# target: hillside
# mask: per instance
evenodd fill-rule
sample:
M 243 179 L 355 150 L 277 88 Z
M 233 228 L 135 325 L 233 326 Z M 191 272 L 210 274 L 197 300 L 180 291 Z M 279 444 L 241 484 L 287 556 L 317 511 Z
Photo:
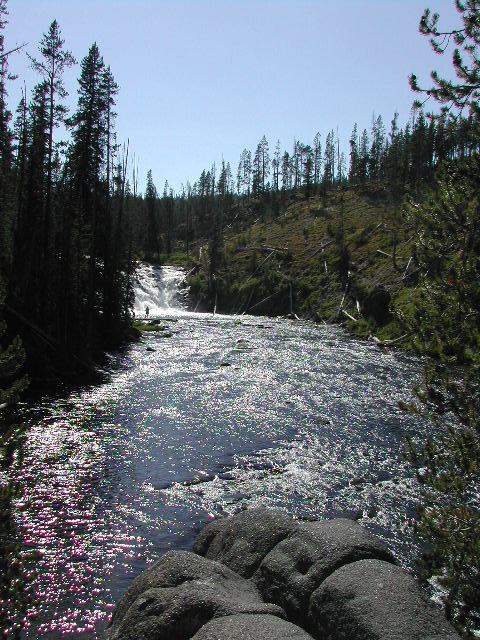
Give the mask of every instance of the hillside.
M 204 310 L 213 310 L 216 298 L 218 312 L 281 315 L 293 313 L 299 317 L 327 323 L 347 322 L 359 335 L 379 331 L 382 337 L 397 337 L 401 330 L 388 311 L 390 302 L 401 307 L 406 305 L 413 296 L 416 266 L 413 247 L 413 235 L 401 217 L 399 206 L 395 207 L 385 192 L 363 193 L 347 190 L 331 192 L 325 204 L 320 194 L 307 199 L 301 194 L 290 196 L 278 216 L 256 212 L 254 202 L 251 206 L 252 223 L 240 229 L 232 225 L 225 230 L 223 260 L 214 278 L 209 277 L 208 245 L 200 246 L 200 269 L 189 279 L 194 307 Z M 240 210 L 246 205 L 236 205 Z

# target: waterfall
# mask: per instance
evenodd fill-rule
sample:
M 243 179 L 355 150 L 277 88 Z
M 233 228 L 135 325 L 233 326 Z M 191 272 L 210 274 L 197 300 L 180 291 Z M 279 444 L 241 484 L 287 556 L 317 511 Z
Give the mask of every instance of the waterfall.
M 170 266 L 155 266 L 142 263 L 137 268 L 136 274 L 134 311 L 137 318 L 145 316 L 147 305 L 149 309 L 149 316 L 155 318 L 166 314 L 170 315 L 185 312 L 187 307 L 186 300 L 188 292 L 184 283 L 185 273 L 181 268 Z

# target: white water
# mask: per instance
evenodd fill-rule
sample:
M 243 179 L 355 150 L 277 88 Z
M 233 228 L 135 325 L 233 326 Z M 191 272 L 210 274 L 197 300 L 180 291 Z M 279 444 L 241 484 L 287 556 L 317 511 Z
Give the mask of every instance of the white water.
M 185 274 L 182 269 L 171 266 L 155 266 L 141 263 L 137 268 L 136 275 L 135 298 L 134 310 L 136 318 L 143 318 L 146 314 L 146 308 L 149 307 L 149 318 L 156 318 L 166 315 L 175 315 L 186 312 L 186 297 L 188 293 L 184 283 Z
M 26 431 L 24 453 L 17 476 L 21 492 L 15 516 L 26 548 L 40 552 L 38 575 L 31 589 L 39 598 L 28 604 L 25 640 L 100 639 L 113 607 L 138 574 L 169 549 L 190 549 L 197 531 L 210 519 L 261 504 L 278 508 L 299 519 L 318 519 L 352 515 L 385 541 L 402 565 L 411 568 L 420 548 L 413 527 L 418 486 L 414 474 L 402 458 L 405 436 L 426 437 L 428 425 L 416 417 L 401 413 L 397 401 L 410 398 L 410 390 L 422 371 L 419 361 L 400 353 L 380 351 L 373 343 L 353 341 L 338 328 L 262 317 L 197 314 L 186 312 L 186 292 L 177 293 L 176 288 L 184 286 L 181 269 L 139 265 L 135 309 L 137 317 L 143 317 L 148 304 L 151 317 L 162 318 L 165 331 L 143 333 L 141 340 L 112 356 L 112 371 L 105 384 L 76 390 L 66 397 L 47 397 L 23 410 Z

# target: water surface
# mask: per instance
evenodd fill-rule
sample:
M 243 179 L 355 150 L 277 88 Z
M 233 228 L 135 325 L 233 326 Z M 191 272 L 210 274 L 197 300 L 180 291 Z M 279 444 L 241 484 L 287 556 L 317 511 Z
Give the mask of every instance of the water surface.
M 19 473 L 23 494 L 17 505 L 17 522 L 26 545 L 43 553 L 35 586 L 39 601 L 31 606 L 25 638 L 62 638 L 74 634 L 88 640 L 100 637 L 114 606 L 136 575 L 168 549 L 190 548 L 198 530 L 213 518 L 260 504 L 281 509 L 298 518 L 355 517 L 384 539 L 404 566 L 411 566 L 418 547 L 410 526 L 417 486 L 402 458 L 405 434 L 424 430 L 424 426 L 398 410 L 396 401 L 407 398 L 421 368 L 417 361 L 399 353 L 381 351 L 374 345 L 350 340 L 340 329 L 299 322 L 261 318 L 184 314 L 163 308 L 154 309 L 165 319 L 166 332 L 148 335 L 121 354 L 112 355 L 112 372 L 105 384 L 76 391 L 65 398 L 47 399 L 24 410 L 28 428 L 23 465 Z M 138 305 L 140 315 L 145 301 L 156 302 L 147 296 Z

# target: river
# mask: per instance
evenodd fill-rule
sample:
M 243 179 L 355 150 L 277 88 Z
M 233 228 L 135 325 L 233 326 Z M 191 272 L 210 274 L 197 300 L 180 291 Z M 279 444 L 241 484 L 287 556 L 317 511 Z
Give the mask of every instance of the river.
M 408 398 L 421 369 L 418 361 L 401 353 L 381 350 L 371 343 L 350 340 L 341 329 L 304 322 L 256 317 L 195 314 L 184 311 L 183 293 L 177 294 L 182 275 L 178 270 L 141 267 L 135 310 L 138 318 L 148 304 L 151 317 L 160 317 L 164 332 L 144 334 L 142 341 L 110 356 L 111 362 L 104 384 L 75 390 L 64 397 L 46 397 L 21 409 L 28 426 L 24 447 L 25 455 L 17 476 L 22 490 L 16 504 L 16 519 L 25 547 L 41 552 L 33 589 L 38 598 L 30 603 L 24 637 L 56 639 L 73 636 L 88 640 L 100 638 L 114 606 L 136 575 L 168 549 L 189 549 L 198 530 L 211 519 L 260 503 L 281 509 L 299 518 L 316 519 L 343 515 L 356 518 L 386 542 L 404 566 L 411 567 L 419 546 L 411 529 L 417 485 L 402 457 L 405 435 L 422 433 L 427 426 L 398 410 L 397 401 Z

